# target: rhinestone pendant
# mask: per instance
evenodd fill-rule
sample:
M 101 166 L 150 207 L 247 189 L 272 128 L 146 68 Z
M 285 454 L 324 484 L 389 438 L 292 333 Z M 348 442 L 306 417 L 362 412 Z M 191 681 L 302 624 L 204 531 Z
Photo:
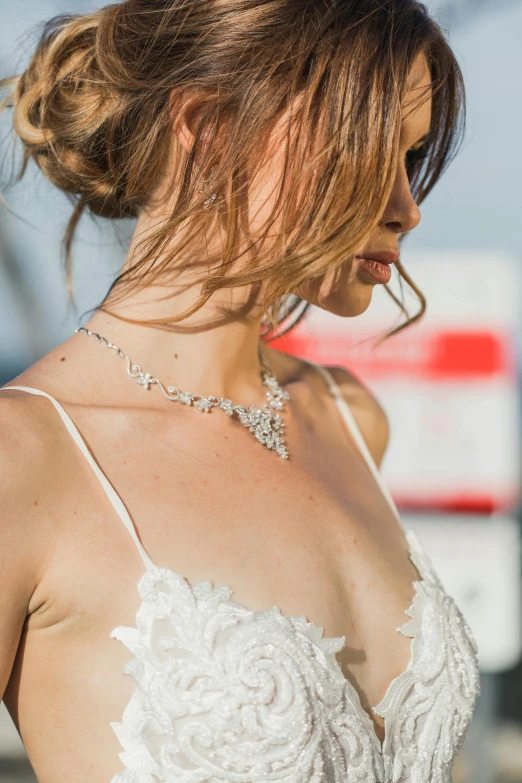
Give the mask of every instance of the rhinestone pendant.
M 241 424 L 247 427 L 255 436 L 258 441 L 268 448 L 274 450 L 282 459 L 287 459 L 289 455 L 283 438 L 284 424 L 279 414 L 272 409 L 281 410 L 284 406 L 284 401 L 290 399 L 289 393 L 281 388 L 274 377 L 263 372 L 263 382 L 269 389 L 267 396 L 269 403 L 261 408 L 251 405 L 246 409 L 240 406 L 234 406 Z

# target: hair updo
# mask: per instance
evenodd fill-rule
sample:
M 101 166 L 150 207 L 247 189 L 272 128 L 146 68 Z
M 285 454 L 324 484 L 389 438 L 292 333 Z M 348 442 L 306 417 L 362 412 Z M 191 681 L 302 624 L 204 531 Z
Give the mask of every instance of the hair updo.
M 286 317 L 303 303 L 291 294 L 302 282 L 339 266 L 362 245 L 381 218 L 393 186 L 407 78 L 417 54 L 426 54 L 432 78 L 432 122 L 424 158 L 408 161 L 411 192 L 418 204 L 426 197 L 455 154 L 464 126 L 464 89 L 460 69 L 440 27 L 418 0 L 125 0 L 88 15 L 62 15 L 47 22 L 25 73 L 2 83 L 13 87 L 4 105 L 13 105 L 13 126 L 25 149 L 21 175 L 32 158 L 51 182 L 71 196 L 76 204 L 64 238 L 69 278 L 71 244 L 78 221 L 86 208 L 99 217 L 136 217 L 165 174 L 165 163 L 172 151 L 174 122 L 187 100 L 196 101 L 198 109 L 194 143 L 177 174 L 180 189 L 170 217 L 148 239 L 140 258 L 115 279 L 109 294 L 117 297 L 174 272 L 177 255 L 164 252 L 176 228 L 189 222 L 193 229 L 182 249 L 184 265 L 189 247 L 208 229 L 209 221 L 219 220 L 226 237 L 220 258 L 205 257 L 200 299 L 191 309 L 173 319 L 145 323 L 174 324 L 196 311 L 218 290 L 224 287 L 265 284 L 264 311 L 272 330 L 276 330 L 283 301 Z M 254 247 L 254 257 L 239 270 L 233 268 L 248 233 L 248 184 L 262 162 L 269 136 L 279 118 L 298 96 L 289 120 L 284 174 L 278 199 L 264 231 L 268 232 L 275 218 L 283 220 L 276 252 Z M 202 209 L 200 174 L 211 170 L 221 198 L 213 209 Z M 426 301 L 398 261 L 395 267 L 421 300 L 420 312 L 389 334 L 403 329 L 423 314 Z M 405 305 L 387 288 L 394 300 L 407 315 Z

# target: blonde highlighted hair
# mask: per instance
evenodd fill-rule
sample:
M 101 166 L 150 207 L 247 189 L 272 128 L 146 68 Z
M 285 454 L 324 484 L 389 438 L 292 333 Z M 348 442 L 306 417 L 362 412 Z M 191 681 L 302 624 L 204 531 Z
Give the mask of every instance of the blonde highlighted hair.
M 265 338 L 283 333 L 298 322 L 308 306 L 294 293 L 303 282 L 338 267 L 359 249 L 381 218 L 393 186 L 407 78 L 418 53 L 425 53 L 432 77 L 432 123 L 422 157 L 411 152 L 407 161 L 412 195 L 421 204 L 455 154 L 464 128 L 464 89 L 461 72 L 443 32 L 422 3 L 412 0 L 125 0 L 88 15 L 63 15 L 48 21 L 25 73 L 3 82 L 13 87 L 5 103 L 14 106 L 13 125 L 24 147 L 24 167 L 32 158 L 51 181 L 76 201 L 65 237 L 67 276 L 71 276 L 71 244 L 79 219 L 85 210 L 107 218 L 136 217 L 160 182 L 172 148 L 173 124 L 188 100 L 198 106 L 194 144 L 182 159 L 177 196 L 167 219 L 147 239 L 139 258 L 117 277 L 100 308 L 109 312 L 106 303 L 173 274 L 216 220 L 226 237 L 219 256 L 193 260 L 205 266 L 200 296 L 194 306 L 174 319 L 145 322 L 171 326 L 199 309 L 217 290 L 227 287 L 264 285 Z M 275 206 L 255 242 L 250 235 L 247 217 L 249 185 L 262 163 L 271 131 L 285 110 L 296 105 L 288 119 L 283 176 Z M 212 170 L 219 199 L 210 209 L 202 209 L 201 174 Z M 386 336 L 399 332 L 422 315 L 426 301 L 399 261 L 395 266 L 420 300 L 419 312 Z M 169 240 L 181 225 L 191 228 L 181 246 L 169 253 Z M 277 245 L 265 250 L 263 240 L 278 219 Z M 387 288 L 388 292 L 407 316 L 405 305 Z

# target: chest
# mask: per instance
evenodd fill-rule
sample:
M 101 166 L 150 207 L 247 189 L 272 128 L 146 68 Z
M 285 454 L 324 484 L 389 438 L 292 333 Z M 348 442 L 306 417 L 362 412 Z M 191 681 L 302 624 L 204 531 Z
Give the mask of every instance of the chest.
M 128 510 L 142 544 L 154 563 L 184 576 L 190 585 L 209 578 L 215 586 L 231 586 L 234 600 L 254 611 L 277 606 L 288 616 L 304 615 L 331 636 L 347 636 L 351 643 L 337 656 L 345 674 L 352 677 L 364 705 L 376 704 L 391 679 L 407 665 L 410 641 L 395 632 L 412 600 L 412 582 L 419 575 L 410 560 L 401 530 L 362 458 L 344 443 L 315 439 L 316 450 L 307 449 L 307 428 L 294 426 L 296 459 L 289 463 L 262 449 L 248 449 L 256 458 L 245 459 L 236 440 L 210 428 L 205 450 L 195 440 L 196 431 L 183 431 L 178 421 L 170 431 L 164 422 L 143 422 L 141 439 L 136 439 L 135 424 L 75 416 L 102 469 Z M 59 633 L 98 640 L 100 648 L 92 660 L 103 661 L 109 630 L 120 623 L 131 623 L 139 604 L 136 586 L 142 567 L 132 540 L 94 475 L 71 443 L 68 484 L 75 492 L 63 493 L 59 514 L 63 517 L 55 559 L 41 590 L 47 592 L 50 611 L 33 622 L 54 625 L 56 644 L 66 643 Z M 184 442 L 183 457 L 175 447 L 176 437 Z M 391 652 L 383 662 L 381 653 L 383 642 Z M 238 437 L 251 435 L 238 430 Z
M 141 439 L 136 439 L 136 421 L 108 422 L 94 418 L 79 422 L 88 442 L 95 445 L 96 460 L 126 506 L 144 548 L 154 563 L 184 575 L 191 584 L 209 578 L 217 585 L 230 585 L 237 601 L 257 611 L 277 604 L 286 614 L 303 614 L 333 635 L 349 634 L 361 650 L 377 650 L 388 627 L 389 641 L 398 653 L 382 677 L 401 667 L 408 649 L 394 632 L 412 598 L 412 581 L 417 578 L 400 525 L 355 446 L 341 440 L 312 437 L 316 448 L 310 448 L 307 426 L 293 426 L 295 459 L 286 462 L 264 449 L 241 449 L 241 438 L 252 436 L 240 429 L 232 436 L 210 426 L 204 449 L 186 420 L 169 428 L 165 421 L 143 423 Z M 99 575 L 117 568 L 122 582 L 129 586 L 136 581 L 136 558 L 133 543 L 92 472 L 73 451 L 70 455 L 77 473 L 74 524 L 62 526 L 63 562 L 68 562 L 67 552 L 77 553 L 69 595 L 77 578 L 79 596 L 86 595 L 81 584 L 90 578 L 93 562 Z M 89 592 L 95 604 L 104 599 L 104 579 L 97 579 Z M 118 611 L 127 615 L 133 604 L 132 590 L 125 590 Z M 71 512 L 66 503 L 60 513 L 67 517 Z M 182 452 L 175 447 L 176 439 L 184 443 Z M 364 661 L 359 662 L 359 671 L 364 679 Z M 59 595 L 59 577 L 53 591 Z
M 243 465 L 237 494 L 228 497 L 210 463 L 202 475 L 218 499 L 214 508 L 185 466 L 166 460 L 167 477 L 147 472 L 147 447 L 127 476 L 121 455 L 98 448 L 97 459 L 129 509 L 142 542 L 158 567 L 145 576 L 132 539 L 95 481 L 79 470 L 75 484 L 86 489 L 77 497 L 75 524 L 63 528 L 63 550 L 45 586 L 54 599 L 54 620 L 46 647 L 33 635 L 27 644 L 25 689 L 39 667 L 51 683 L 61 683 L 68 693 L 48 692 L 50 703 L 60 703 L 62 725 L 77 726 L 77 704 L 82 704 L 81 734 L 111 722 L 124 749 L 124 781 L 153 764 L 161 780 L 184 779 L 181 770 L 205 780 L 276 780 L 291 768 L 295 781 L 343 781 L 349 771 L 354 780 L 387 780 L 395 730 L 402 730 L 397 716 L 386 726 L 387 751 L 380 748 L 385 733 L 376 734 L 380 716 L 370 716 L 368 707 L 379 701 L 390 682 L 394 698 L 402 687 L 402 718 L 409 677 L 422 661 L 422 648 L 411 658 L 411 637 L 395 633 L 412 601 L 412 580 L 419 576 L 396 521 L 390 515 L 369 476 L 353 461 L 354 489 L 343 484 L 338 467 L 308 472 L 308 462 L 294 465 L 295 473 L 282 480 L 264 464 Z M 452 669 L 447 640 L 449 626 L 462 635 L 451 604 L 434 585 L 417 603 L 416 633 L 419 639 L 423 618 L 435 618 L 437 683 L 428 700 L 436 694 L 440 716 L 455 694 L 447 676 Z M 461 683 L 468 710 L 473 697 L 470 642 L 461 636 L 456 646 L 469 652 Z M 265 484 L 267 477 L 279 487 L 269 510 Z M 104 771 L 114 769 L 114 745 L 108 742 Z M 123 667 L 136 686 L 120 675 Z M 64 671 L 63 648 L 70 652 Z M 466 717 L 461 709 L 457 717 L 463 726 Z M 213 766 L 220 774 L 208 777 Z

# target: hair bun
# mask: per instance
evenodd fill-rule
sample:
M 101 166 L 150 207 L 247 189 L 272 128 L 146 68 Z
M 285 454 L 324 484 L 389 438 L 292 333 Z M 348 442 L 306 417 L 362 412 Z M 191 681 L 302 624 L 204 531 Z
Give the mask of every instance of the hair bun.
M 118 184 L 118 177 L 113 175 L 110 145 L 114 138 L 115 121 L 121 112 L 121 98 L 112 87 L 106 73 L 102 73 L 97 57 L 100 26 L 114 11 L 114 5 L 89 15 L 56 17 L 47 24 L 27 69 L 18 79 L 14 93 L 14 127 L 25 147 L 25 165 L 32 157 L 49 179 L 62 190 L 80 197 L 84 205 L 97 214 L 108 217 L 118 217 L 126 212 L 120 198 L 121 188 Z

